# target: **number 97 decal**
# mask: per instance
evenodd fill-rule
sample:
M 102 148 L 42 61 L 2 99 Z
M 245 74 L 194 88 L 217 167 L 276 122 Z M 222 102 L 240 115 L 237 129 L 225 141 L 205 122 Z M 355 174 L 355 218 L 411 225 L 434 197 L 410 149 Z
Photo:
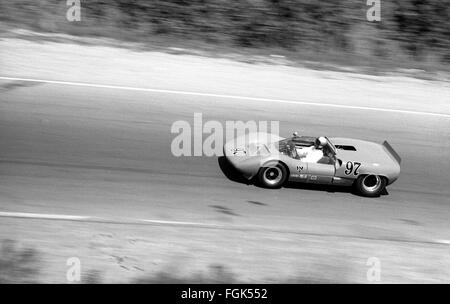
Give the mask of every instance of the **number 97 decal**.
M 346 164 L 346 170 L 343 172 L 347 175 L 351 175 L 353 173 L 354 175 L 358 175 L 359 174 L 358 169 L 360 168 L 361 164 L 360 162 L 354 162 L 348 161 Z

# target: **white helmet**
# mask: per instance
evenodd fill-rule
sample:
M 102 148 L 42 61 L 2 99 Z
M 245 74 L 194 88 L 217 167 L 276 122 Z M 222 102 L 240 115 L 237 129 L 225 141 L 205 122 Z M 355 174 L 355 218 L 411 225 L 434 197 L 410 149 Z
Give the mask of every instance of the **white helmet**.
M 327 143 L 327 141 L 325 137 L 321 136 L 322 137 L 318 137 L 316 140 L 316 146 L 318 147 L 322 147 L 326 145 Z

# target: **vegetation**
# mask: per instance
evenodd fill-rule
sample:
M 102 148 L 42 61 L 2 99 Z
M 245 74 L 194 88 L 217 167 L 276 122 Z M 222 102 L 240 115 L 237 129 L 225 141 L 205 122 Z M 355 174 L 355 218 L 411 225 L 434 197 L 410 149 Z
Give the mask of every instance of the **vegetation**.
M 179 44 L 191 42 L 203 42 L 207 44 L 243 49 L 276 50 L 300 54 L 340 54 L 348 59 L 359 58 L 366 60 L 377 58 L 393 62 L 402 59 L 413 61 L 428 61 L 436 63 L 450 63 L 450 8 L 446 0 L 401 0 L 381 1 L 381 22 L 369 22 L 365 16 L 369 7 L 364 0 L 332 0 L 324 1 L 302 0 L 242 0 L 236 1 L 214 0 L 81 0 L 81 22 L 68 22 L 66 18 L 67 6 L 66 1 L 56 0 L 16 0 L 0 2 L 0 19 L 4 24 L 43 32 L 62 33 L 85 36 L 96 36 L 151 43 L 157 38 L 162 38 Z

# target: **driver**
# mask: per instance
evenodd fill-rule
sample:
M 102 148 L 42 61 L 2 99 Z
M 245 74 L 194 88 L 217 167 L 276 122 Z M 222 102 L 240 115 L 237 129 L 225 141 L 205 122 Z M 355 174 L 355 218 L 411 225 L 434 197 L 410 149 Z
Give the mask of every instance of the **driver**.
M 305 148 L 302 149 L 302 153 L 304 156 L 301 160 L 305 162 L 317 163 L 324 155 L 322 148 L 327 144 L 327 140 L 323 137 L 320 137 L 315 140 L 315 144 L 313 146 Z

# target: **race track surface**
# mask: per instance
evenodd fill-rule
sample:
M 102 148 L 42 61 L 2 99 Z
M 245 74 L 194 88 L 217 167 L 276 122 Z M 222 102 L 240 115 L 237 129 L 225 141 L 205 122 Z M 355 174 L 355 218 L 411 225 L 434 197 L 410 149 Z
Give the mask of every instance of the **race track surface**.
M 221 229 L 252 229 L 258 231 L 275 231 L 316 236 L 334 236 L 348 238 L 401 242 L 445 246 L 445 240 L 450 240 L 450 179 L 449 168 L 450 118 L 425 115 L 342 108 L 324 107 L 201 96 L 191 96 L 163 93 L 2 80 L 0 84 L 0 211 L 5 214 L 9 212 L 21 213 L 70 215 L 99 217 L 116 221 L 145 219 L 170 224 L 188 222 L 201 229 L 202 225 L 217 225 Z M 194 112 L 203 113 L 203 121 L 216 120 L 223 123 L 227 120 L 280 120 L 280 136 L 289 136 L 293 130 L 306 135 L 350 137 L 380 142 L 386 139 L 402 157 L 402 171 L 399 180 L 387 188 L 387 194 L 375 199 L 357 196 L 344 189 L 292 185 L 276 190 L 263 189 L 251 184 L 247 184 L 236 178 L 224 162 L 217 157 L 174 157 L 169 146 L 176 135 L 171 133 L 171 126 L 175 121 L 184 120 L 192 124 Z
M 332 233 L 361 234 L 352 227 L 359 224 L 395 227 L 396 234 L 416 240 L 449 239 L 448 220 L 449 216 L 450 176 L 447 171 L 450 158 L 448 151 L 450 119 L 394 113 L 277 104 L 215 98 L 77 87 L 60 85 L 21 83 L 15 86 L 3 81 L 0 103 L 1 145 L 0 154 L 2 211 L 110 216 L 213 223 L 256 224 L 275 228 L 288 227 L 293 230 Z M 193 112 L 203 113 L 203 121 L 216 120 L 223 123 L 227 120 L 280 121 L 281 135 L 288 136 L 294 129 L 303 134 L 351 137 L 380 142 L 387 139 L 403 158 L 401 178 L 387 190 L 389 194 L 377 199 L 363 198 L 339 189 L 313 188 L 292 185 L 288 188 L 269 190 L 231 180 L 226 177 L 225 166 L 218 157 L 174 157 L 169 147 L 175 135 L 170 132 L 173 121 L 184 120 L 193 124 Z M 427 226 L 426 231 L 404 224 L 410 220 Z

